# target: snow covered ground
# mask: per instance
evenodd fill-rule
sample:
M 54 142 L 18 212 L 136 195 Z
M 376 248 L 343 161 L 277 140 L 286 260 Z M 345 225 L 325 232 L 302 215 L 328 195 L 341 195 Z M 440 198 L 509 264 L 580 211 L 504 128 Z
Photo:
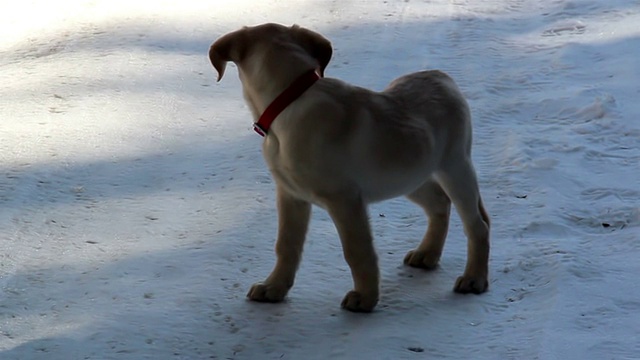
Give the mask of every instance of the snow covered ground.
M 640 234 L 640 3 L 635 0 L 525 0 L 251 1 L 38 1 L 3 1 L 0 26 L 0 359 L 640 359 Z M 352 283 L 333 225 L 324 210 L 315 210 L 297 283 L 284 304 L 257 304 L 244 300 L 250 285 L 266 276 L 274 262 L 273 245 L 276 227 L 274 187 L 260 154 L 260 138 L 250 130 L 251 120 L 233 67 L 219 85 L 206 56 L 210 43 L 223 33 L 263 22 L 297 23 L 326 35 L 336 47 L 326 75 L 378 90 L 400 74 L 430 68 L 442 69 L 454 77 L 467 96 L 474 115 L 474 158 L 485 203 L 493 219 L 490 292 L 479 296 L 452 294 L 453 282 L 464 268 L 466 241 L 455 214 L 440 268 L 430 273 L 402 266 L 403 255 L 417 244 L 427 223 L 420 209 L 400 198 L 370 208 L 383 279 L 381 301 L 375 313 L 364 315 L 341 311 L 338 304 Z

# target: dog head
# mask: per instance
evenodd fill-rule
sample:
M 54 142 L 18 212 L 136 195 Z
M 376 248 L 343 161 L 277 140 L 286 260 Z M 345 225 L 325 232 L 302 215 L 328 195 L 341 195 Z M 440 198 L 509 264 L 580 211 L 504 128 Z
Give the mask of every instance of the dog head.
M 233 61 L 242 71 L 258 62 L 279 63 L 292 61 L 304 64 L 314 62 L 317 69 L 322 77 L 332 55 L 332 47 L 330 41 L 319 34 L 297 25 L 289 27 L 277 24 L 270 23 L 252 27 L 244 27 L 239 30 L 224 35 L 211 45 L 209 53 L 209 59 L 218 73 L 217 82 L 223 77 L 227 62 Z

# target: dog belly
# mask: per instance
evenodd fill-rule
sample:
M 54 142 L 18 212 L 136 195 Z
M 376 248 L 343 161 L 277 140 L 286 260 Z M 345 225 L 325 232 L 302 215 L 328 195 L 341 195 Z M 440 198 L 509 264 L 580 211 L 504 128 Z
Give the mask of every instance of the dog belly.
M 326 178 L 321 181 L 296 181 L 296 178 L 276 171 L 272 173 L 275 181 L 289 193 L 300 199 L 324 208 L 325 201 L 334 196 L 344 196 L 344 191 L 360 192 L 360 195 L 365 203 L 374 203 L 409 194 L 425 183 L 429 178 L 429 172 L 422 170 L 416 170 L 402 173 L 370 174 L 366 176 L 362 173 L 355 177 L 336 177 Z
M 359 185 L 364 199 L 367 203 L 377 202 L 397 197 L 406 195 L 414 191 L 427 181 L 429 177 L 429 172 L 421 170 L 410 171 L 410 172 L 373 175 L 365 177 L 361 177 Z
M 324 208 L 324 203 L 332 198 L 358 193 L 365 203 L 373 203 L 408 194 L 414 191 L 428 180 L 433 169 L 431 160 L 427 154 L 420 156 L 414 151 L 410 161 L 398 162 L 387 161 L 383 163 L 372 161 L 372 157 L 365 156 L 346 157 L 328 156 L 332 152 L 327 151 L 320 156 L 310 158 L 298 158 L 293 161 L 285 161 L 278 152 L 267 146 L 265 153 L 265 158 L 274 179 L 278 186 L 282 188 L 295 197 L 309 202 Z

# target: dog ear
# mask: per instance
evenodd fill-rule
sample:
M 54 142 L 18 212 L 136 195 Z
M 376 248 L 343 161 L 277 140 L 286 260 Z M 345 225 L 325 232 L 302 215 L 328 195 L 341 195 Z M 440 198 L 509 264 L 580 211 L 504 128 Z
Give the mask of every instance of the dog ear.
M 313 57 L 317 60 L 320 66 L 320 75 L 324 77 L 324 71 L 330 60 L 332 55 L 332 46 L 330 41 L 321 35 L 317 33 L 294 24 L 291 28 L 293 34 L 298 43 Z
M 209 58 L 213 66 L 218 73 L 217 81 L 221 80 L 224 74 L 227 62 L 231 61 L 236 63 L 240 61 L 244 52 L 246 33 L 246 28 L 224 35 L 212 44 L 209 51 Z

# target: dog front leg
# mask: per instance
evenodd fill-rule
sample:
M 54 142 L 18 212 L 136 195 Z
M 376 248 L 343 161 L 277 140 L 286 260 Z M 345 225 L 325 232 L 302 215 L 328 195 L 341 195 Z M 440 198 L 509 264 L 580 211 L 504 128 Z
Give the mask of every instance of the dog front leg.
M 355 289 L 347 293 L 341 304 L 343 308 L 355 312 L 371 312 L 378 302 L 379 294 L 379 273 L 376 255 L 368 220 L 366 206 L 361 199 L 340 198 L 340 199 L 328 201 L 327 208 L 337 229 L 342 244 L 344 256 L 351 270 Z
M 281 302 L 293 285 L 296 272 L 300 262 L 311 211 L 311 203 L 294 198 L 279 186 L 277 192 L 277 202 L 279 225 L 275 249 L 277 258 L 274 269 L 264 282 L 254 284 L 246 296 L 250 299 L 261 302 Z

